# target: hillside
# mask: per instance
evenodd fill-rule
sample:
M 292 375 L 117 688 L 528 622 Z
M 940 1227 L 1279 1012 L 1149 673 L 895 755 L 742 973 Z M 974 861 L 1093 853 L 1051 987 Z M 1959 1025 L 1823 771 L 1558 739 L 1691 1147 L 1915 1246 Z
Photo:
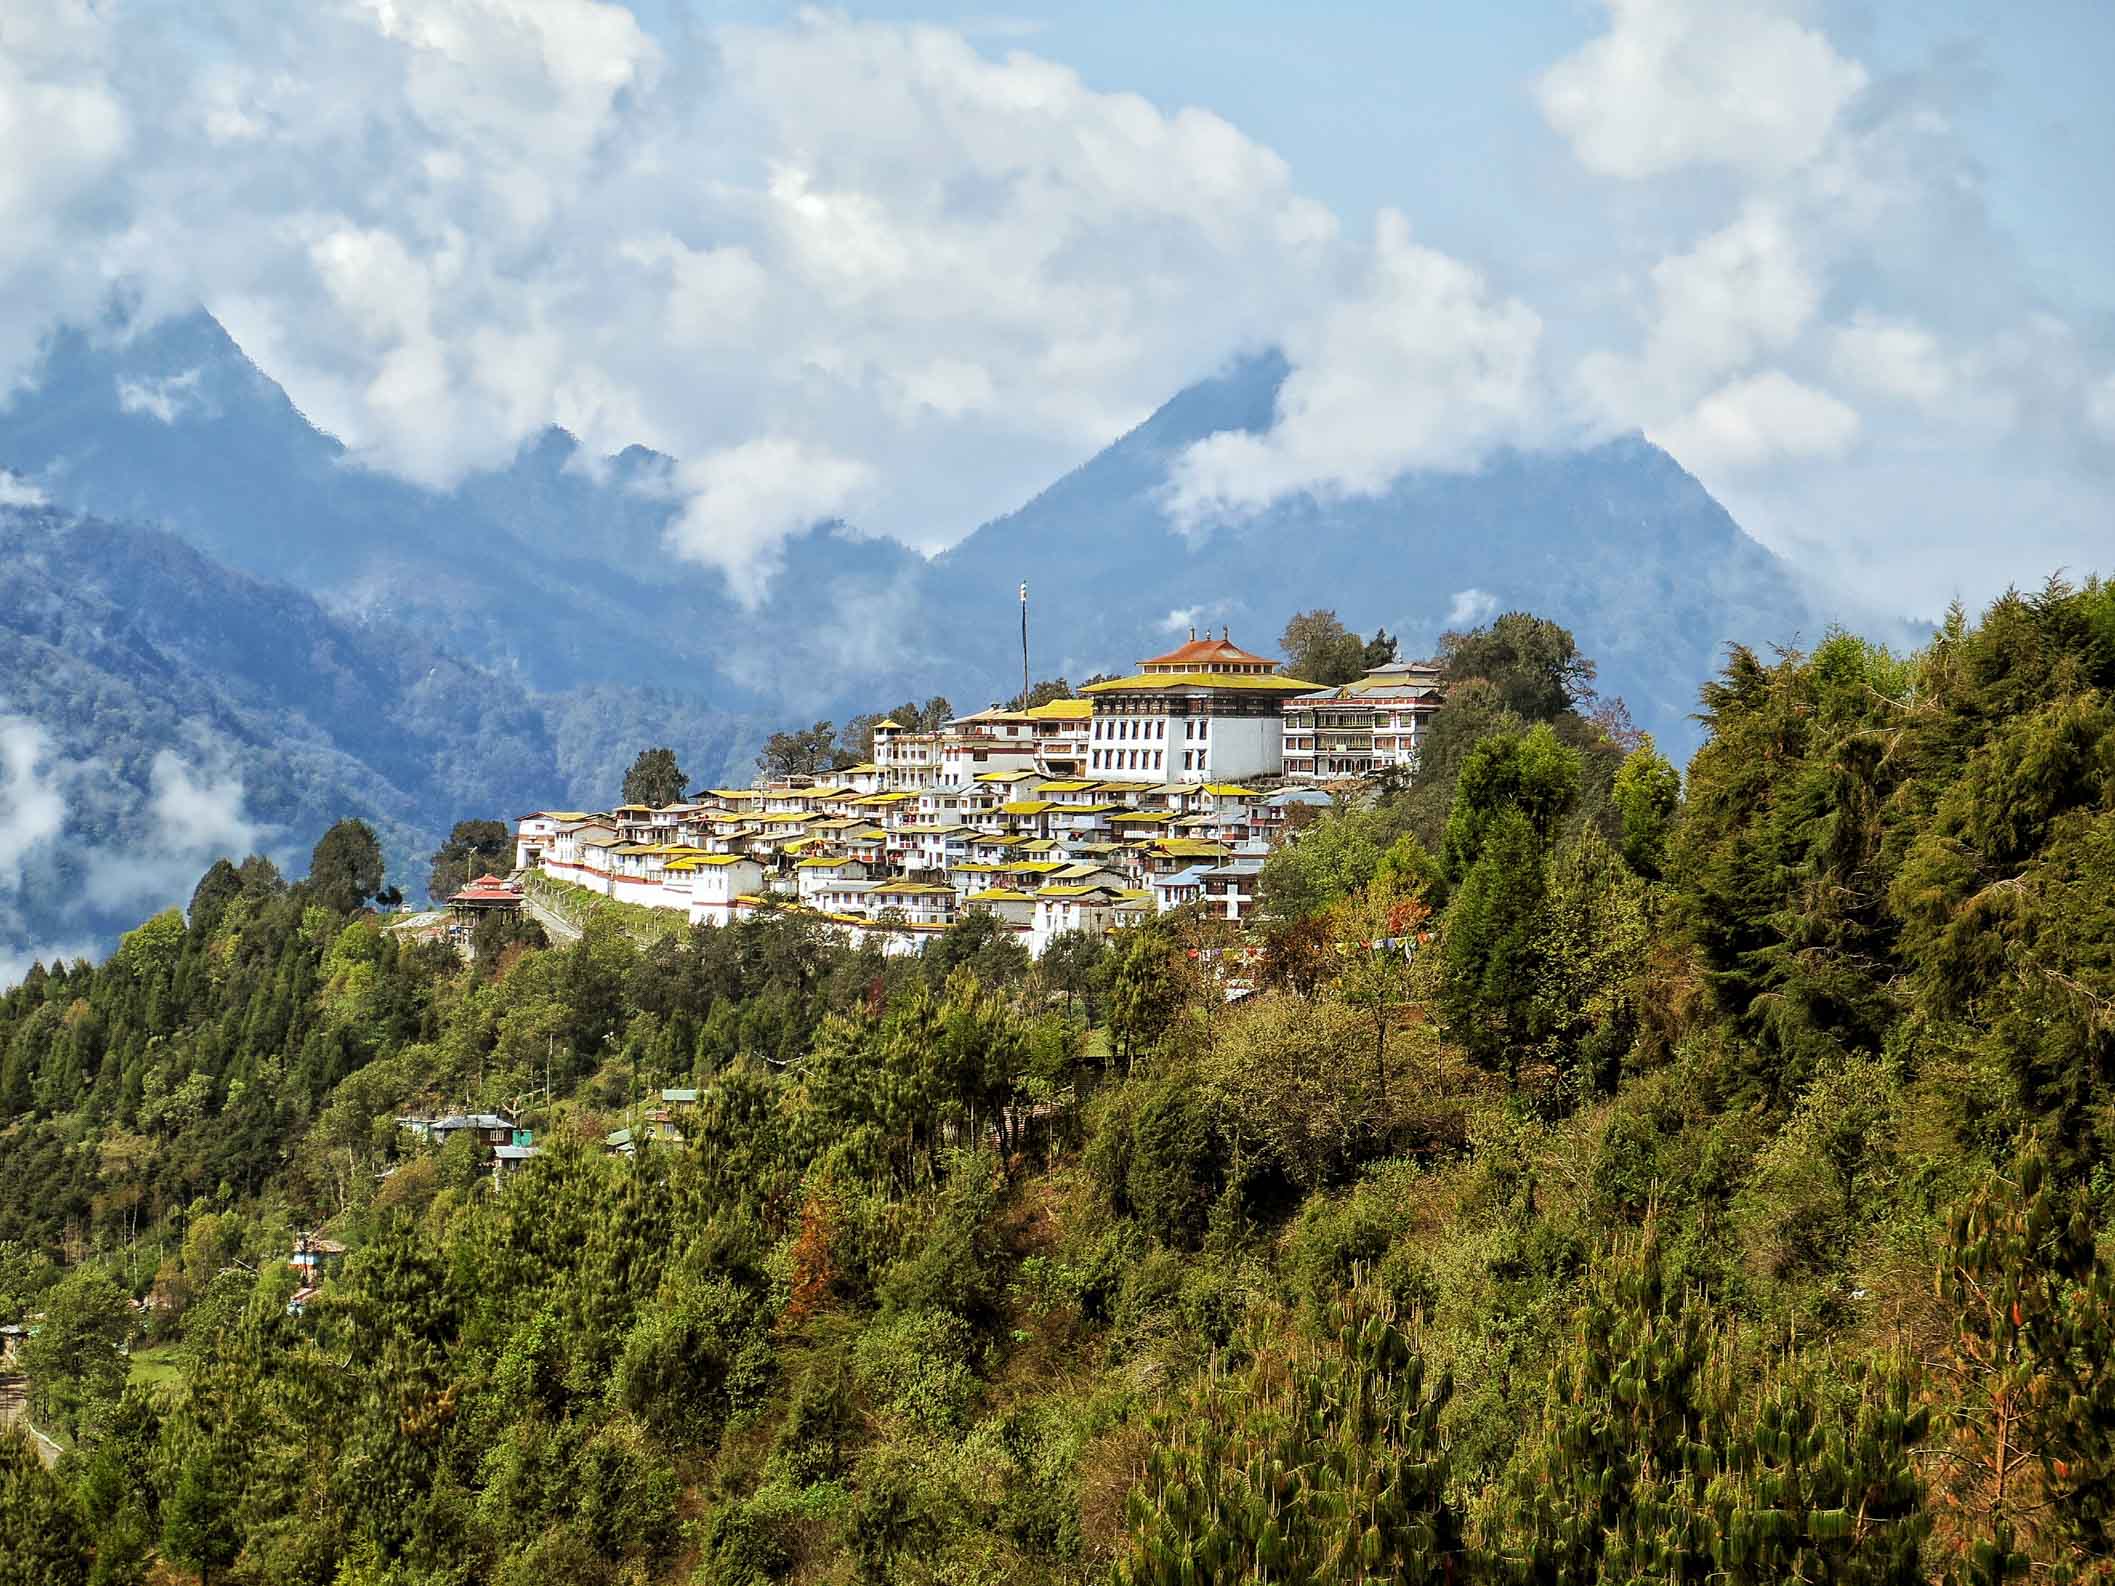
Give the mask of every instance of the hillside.
M 37 948 L 105 945 L 144 908 L 183 901 L 214 843 L 250 843 L 291 863 L 305 856 L 315 830 L 348 813 L 372 822 L 398 874 L 412 876 L 456 819 L 522 809 L 572 795 L 604 800 L 645 738 L 681 744 L 700 777 L 716 775 L 748 728 L 653 690 L 537 695 L 397 625 L 334 617 L 308 595 L 226 569 L 167 533 L 41 510 L 0 508 L 0 717 L 13 735 L 7 768 L 17 819 L 39 824 L 15 831 L 6 877 L 16 881 L 0 922 L 0 958 Z M 46 819 L 34 793 L 53 799 Z
M 2115 1275 L 2106 1169 L 2115 1093 L 2115 586 L 2051 584 L 1950 623 L 1915 655 L 1840 634 L 1808 656 L 1734 655 L 1701 685 L 1709 733 L 1685 781 L 1563 704 L 1563 655 L 1504 624 L 1468 637 L 1479 681 L 1450 695 L 1414 785 L 1317 818 L 1271 857 L 1248 931 L 1194 908 L 1027 958 L 974 917 L 912 959 L 854 950 L 795 910 L 642 944 L 603 920 L 565 948 L 493 934 L 470 965 L 318 890 L 216 867 L 190 909 L 147 920 L 105 964 L 38 976 L 0 998 L 0 1318 L 38 1318 L 22 1349 L 32 1415 L 73 1449 L 54 1473 L 0 1435 L 0 1537 L 39 1586 L 170 1581 L 758 1586 L 762 1583 L 1727 1582 L 1989 1583 L 2102 1578 L 2115 1536 Z M 533 1155 L 503 1157 L 452 1112 L 524 1104 Z
M 980 704 L 1018 687 L 1017 583 L 1032 584 L 1037 675 L 1121 670 L 1190 622 L 1233 625 L 1244 642 L 1267 650 L 1294 610 L 1329 606 L 1361 633 L 1383 624 L 1414 653 L 1430 653 L 1442 632 L 1512 607 L 1546 613 L 1572 625 L 1639 721 L 1682 754 L 1696 743 L 1694 684 L 1734 641 L 1760 645 L 1817 639 L 1821 624 L 1793 572 L 1757 544 L 1666 454 L 1636 438 L 1573 454 L 1503 454 L 1472 474 L 1412 473 L 1379 498 L 1290 499 L 1246 521 L 1180 534 L 1162 508 L 1173 459 L 1215 431 L 1264 427 L 1286 367 L 1276 356 L 1252 357 L 1176 395 L 1143 423 L 1014 512 L 976 530 L 934 562 L 839 523 L 793 536 L 760 606 L 734 601 L 719 574 L 668 553 L 670 461 L 638 448 L 593 460 L 564 431 L 546 430 L 510 460 L 443 493 L 359 468 L 202 311 L 130 335 L 63 333 L 48 348 L 34 386 L 0 409 L 0 462 L 72 509 L 164 526 L 233 568 L 300 587 L 334 613 L 416 626 L 465 659 L 547 691 L 646 681 L 714 709 L 785 721 L 847 716 L 908 695 Z

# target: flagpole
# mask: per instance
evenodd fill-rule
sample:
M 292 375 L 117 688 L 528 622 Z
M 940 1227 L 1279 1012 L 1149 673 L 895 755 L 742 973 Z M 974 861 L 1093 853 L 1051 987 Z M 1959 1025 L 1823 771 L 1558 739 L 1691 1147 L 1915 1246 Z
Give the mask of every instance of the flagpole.
M 1027 709 L 1030 704 L 1030 675 L 1028 641 L 1028 584 L 1024 579 L 1019 586 L 1023 677 L 1022 708 Z

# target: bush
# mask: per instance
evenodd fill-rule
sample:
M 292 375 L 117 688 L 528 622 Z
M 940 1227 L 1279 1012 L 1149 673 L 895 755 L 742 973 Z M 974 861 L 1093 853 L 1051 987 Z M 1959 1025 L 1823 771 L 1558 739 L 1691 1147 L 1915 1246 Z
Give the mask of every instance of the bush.
M 761 1586 L 784 1575 L 791 1567 L 794 1556 L 776 1516 L 760 1505 L 739 1501 L 714 1510 L 707 1521 L 703 1541 L 703 1557 L 693 1577 L 694 1586 Z
M 1206 1102 L 1189 1083 L 1173 1079 L 1159 1083 L 1140 1107 L 1135 1121 L 1125 1182 L 1125 1198 L 1132 1212 L 1151 1235 L 1172 1247 L 1192 1251 L 1202 1239 L 1211 1205 L 1223 1187 L 1220 1142 Z
M 861 1387 L 890 1411 L 938 1432 L 954 1431 L 964 1425 L 978 1385 L 969 1363 L 975 1343 L 970 1327 L 957 1316 L 944 1310 L 907 1313 L 877 1323 L 862 1333 L 853 1348 L 854 1371 Z

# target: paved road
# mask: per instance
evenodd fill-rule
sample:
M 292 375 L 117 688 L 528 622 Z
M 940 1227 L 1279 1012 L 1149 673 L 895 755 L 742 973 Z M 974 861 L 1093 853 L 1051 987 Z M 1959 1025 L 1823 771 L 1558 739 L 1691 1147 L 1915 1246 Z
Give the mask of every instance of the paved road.
M 578 941 L 582 934 L 580 928 L 569 923 L 550 909 L 531 893 L 524 897 L 525 911 L 541 925 L 550 941 L 555 945 L 569 945 Z
M 17 1376 L 0 1376 L 0 1424 L 19 1423 L 29 1431 L 34 1445 L 47 1468 L 56 1466 L 62 1449 L 28 1422 L 27 1379 Z

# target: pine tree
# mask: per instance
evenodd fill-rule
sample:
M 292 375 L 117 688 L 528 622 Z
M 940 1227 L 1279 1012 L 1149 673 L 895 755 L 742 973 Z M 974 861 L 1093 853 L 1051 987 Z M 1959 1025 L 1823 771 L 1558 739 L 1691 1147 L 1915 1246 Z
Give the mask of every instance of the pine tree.
M 1393 1586 L 1460 1580 L 1474 1562 L 1466 1550 L 1461 1517 L 1448 1491 L 1450 1468 L 1440 1421 L 1453 1389 L 1446 1375 L 1428 1382 L 1424 1359 L 1393 1319 L 1356 1296 L 1347 1296 L 1337 1311 L 1335 1337 L 1319 1347 L 1297 1344 L 1288 1360 L 1260 1339 L 1250 1366 L 1238 1372 L 1216 1358 L 1182 1398 L 1156 1412 L 1150 1423 L 1154 1444 L 1126 1502 L 1127 1537 L 1111 1577 L 1114 1586 L 1214 1586 L 1218 1583 L 1388 1583 Z
M 65 1484 L 45 1468 L 27 1433 L 12 1425 L 0 1425 L 0 1586 L 75 1586 L 88 1580 L 90 1555 L 88 1529 Z

